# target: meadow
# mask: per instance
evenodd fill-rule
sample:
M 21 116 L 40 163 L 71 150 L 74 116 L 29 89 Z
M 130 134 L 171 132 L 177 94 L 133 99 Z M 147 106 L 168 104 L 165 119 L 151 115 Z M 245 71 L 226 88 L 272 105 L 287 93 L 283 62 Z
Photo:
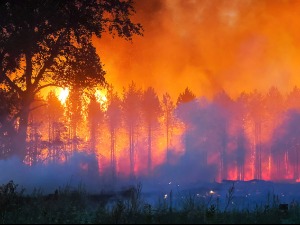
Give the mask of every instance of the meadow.
M 157 198 L 157 202 L 149 204 L 143 197 L 142 192 L 142 185 L 138 184 L 121 192 L 113 193 L 101 192 L 97 194 L 89 194 L 82 185 L 72 189 L 69 185 L 55 189 L 53 193 L 47 194 L 43 194 L 43 190 L 35 189 L 31 194 L 25 194 L 24 190 L 12 180 L 0 187 L 0 223 L 5 224 L 116 224 L 218 224 L 292 224 L 296 224 L 300 222 L 300 209 L 299 204 L 295 202 L 288 204 L 281 204 L 277 195 L 266 196 L 266 204 L 262 204 L 252 208 L 229 208 L 228 206 L 235 196 L 235 191 L 234 186 L 228 189 L 225 201 L 225 205 L 220 205 L 217 198 L 203 201 L 198 201 L 196 195 L 188 194 L 184 196 L 176 207 L 173 201 L 172 193 L 166 198 Z

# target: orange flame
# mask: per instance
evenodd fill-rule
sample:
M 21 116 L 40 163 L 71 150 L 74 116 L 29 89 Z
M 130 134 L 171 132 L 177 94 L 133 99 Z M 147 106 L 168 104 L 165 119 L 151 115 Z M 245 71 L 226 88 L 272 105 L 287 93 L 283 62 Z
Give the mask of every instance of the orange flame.
M 97 100 L 104 109 L 105 111 L 107 108 L 107 102 L 106 91 L 104 90 L 96 90 L 95 95 L 95 96 Z
M 57 88 L 56 91 L 56 95 L 57 95 L 59 100 L 60 100 L 62 105 L 64 105 L 66 101 L 67 97 L 68 99 L 69 93 L 69 88 L 65 87 L 67 88 Z

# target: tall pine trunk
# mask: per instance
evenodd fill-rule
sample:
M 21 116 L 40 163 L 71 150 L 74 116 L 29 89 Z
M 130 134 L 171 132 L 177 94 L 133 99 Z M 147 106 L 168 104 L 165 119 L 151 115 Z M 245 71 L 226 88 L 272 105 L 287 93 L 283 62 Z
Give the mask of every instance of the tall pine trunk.
M 148 175 L 151 175 L 152 171 L 152 131 L 151 122 L 148 126 Z
M 130 145 L 129 153 L 130 161 L 130 177 L 133 179 L 135 176 L 134 167 L 135 167 L 134 163 L 135 165 L 134 158 L 134 130 L 133 125 L 130 125 L 129 130 L 129 137 L 130 141 L 129 139 Z

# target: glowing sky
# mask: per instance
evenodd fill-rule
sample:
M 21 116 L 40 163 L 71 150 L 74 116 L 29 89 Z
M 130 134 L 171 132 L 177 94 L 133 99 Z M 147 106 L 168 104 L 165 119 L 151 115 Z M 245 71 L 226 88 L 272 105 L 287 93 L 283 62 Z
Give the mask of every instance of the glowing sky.
M 174 98 L 188 86 L 195 94 L 209 96 L 223 88 L 233 97 L 237 95 L 242 91 L 252 91 L 253 89 L 266 90 L 272 85 L 277 86 L 282 92 L 290 91 L 293 86 L 300 84 L 300 1 L 296 0 L 137 0 L 135 22 L 140 22 L 144 28 L 144 37 L 135 36 L 132 43 L 116 38 L 115 39 L 105 36 L 100 40 L 96 41 L 97 49 L 107 72 L 106 79 L 119 90 L 134 80 L 140 87 L 145 88 L 151 84 L 160 95 L 168 91 Z

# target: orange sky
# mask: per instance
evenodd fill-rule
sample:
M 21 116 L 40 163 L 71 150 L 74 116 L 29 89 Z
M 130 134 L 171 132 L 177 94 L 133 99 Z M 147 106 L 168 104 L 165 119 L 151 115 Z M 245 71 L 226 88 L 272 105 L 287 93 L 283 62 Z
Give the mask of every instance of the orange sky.
M 132 81 L 142 88 L 153 86 L 160 96 L 167 91 L 175 98 L 188 86 L 198 96 L 205 96 L 209 97 L 222 88 L 233 97 L 237 96 L 241 91 L 250 91 L 254 89 L 265 91 L 272 85 L 276 86 L 283 92 L 290 91 L 294 85 L 300 86 L 300 1 L 296 0 L 136 0 L 136 9 L 137 13 L 134 21 L 142 24 L 144 28 L 144 36 L 135 36 L 132 43 L 118 38 L 114 39 L 105 35 L 102 39 L 94 41 L 107 74 L 106 78 L 108 82 L 113 84 L 118 91 L 122 92 L 122 87 L 127 85 Z

